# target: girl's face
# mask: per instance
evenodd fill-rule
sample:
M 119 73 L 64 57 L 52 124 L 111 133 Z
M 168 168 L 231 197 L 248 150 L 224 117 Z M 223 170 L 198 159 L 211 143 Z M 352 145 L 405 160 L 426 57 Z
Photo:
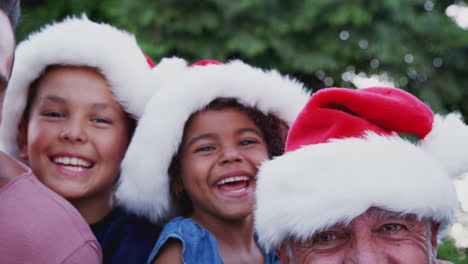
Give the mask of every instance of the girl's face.
M 52 69 L 45 74 L 37 84 L 37 92 L 32 100 L 28 120 L 23 120 L 22 128 L 19 137 L 19 144 L 21 157 L 28 160 L 33 171 L 41 182 L 60 195 L 71 201 L 79 199 L 104 199 L 113 193 L 114 184 L 119 173 L 119 168 L 129 141 L 132 128 L 132 122 L 119 104 L 114 100 L 104 77 L 92 69 L 79 67 L 58 67 Z
M 211 216 L 231 220 L 240 219 L 251 214 L 255 200 L 254 193 L 256 182 L 256 176 L 259 164 L 268 158 L 267 148 L 261 131 L 245 113 L 235 108 L 225 108 L 220 110 L 206 110 L 195 114 L 185 131 L 181 149 L 181 175 L 183 187 L 192 202 L 193 216 Z

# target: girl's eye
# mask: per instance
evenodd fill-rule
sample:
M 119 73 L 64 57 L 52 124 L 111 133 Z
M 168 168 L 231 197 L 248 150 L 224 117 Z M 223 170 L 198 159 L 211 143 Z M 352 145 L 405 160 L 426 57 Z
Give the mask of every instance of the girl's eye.
M 255 140 L 249 139 L 244 139 L 240 141 L 240 145 L 243 146 L 247 145 L 259 143 Z
M 213 146 L 203 146 L 201 147 L 200 147 L 196 149 L 195 148 L 195 152 L 206 152 L 215 150 L 215 147 Z
M 104 118 L 95 118 L 91 120 L 92 122 L 104 124 L 111 124 L 113 123 L 109 120 Z
M 62 113 L 51 111 L 47 112 L 45 112 L 41 115 L 48 117 L 57 118 L 65 117 L 64 116 Z

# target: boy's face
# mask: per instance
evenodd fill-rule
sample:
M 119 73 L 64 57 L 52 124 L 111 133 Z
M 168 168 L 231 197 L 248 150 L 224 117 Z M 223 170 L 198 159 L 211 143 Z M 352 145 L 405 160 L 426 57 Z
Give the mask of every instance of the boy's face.
M 105 198 L 112 194 L 115 183 L 119 173 L 120 165 L 129 142 L 132 124 L 131 120 L 119 104 L 114 100 L 104 77 L 92 69 L 77 67 L 58 67 L 50 70 L 41 78 L 37 85 L 37 92 L 32 101 L 28 120 L 23 120 L 23 128 L 20 132 L 19 143 L 22 158 L 28 160 L 33 171 L 42 182 L 51 189 L 68 200 Z
M 10 75 L 13 62 L 14 48 L 15 45 L 13 32 L 8 18 L 4 12 L 0 10 L 0 121 L 1 123 L 1 118 L 3 101 L 5 92 Z
M 192 201 L 193 211 L 193 216 L 197 217 L 209 215 L 226 219 L 236 220 L 251 215 L 255 201 L 254 192 L 256 184 L 256 176 L 259 165 L 268 158 L 267 147 L 261 131 L 246 113 L 234 108 L 226 108 L 219 110 L 206 110 L 194 115 L 186 129 L 181 150 L 181 174 L 183 187 Z

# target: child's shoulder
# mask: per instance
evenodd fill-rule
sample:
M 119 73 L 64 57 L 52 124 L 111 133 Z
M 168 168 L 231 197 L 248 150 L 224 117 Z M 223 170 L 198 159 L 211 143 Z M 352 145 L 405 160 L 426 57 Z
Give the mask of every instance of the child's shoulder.
M 161 231 L 161 236 L 168 235 L 172 237 L 177 238 L 181 240 L 185 238 L 188 239 L 202 239 L 208 237 L 212 237 L 212 235 L 205 229 L 201 227 L 194 221 L 192 219 L 179 216 L 173 219 L 164 226 L 162 233 Z
M 176 217 L 165 225 L 151 254 L 149 260 L 152 260 L 163 247 L 170 239 L 175 239 L 181 242 L 183 248 L 181 257 L 185 263 L 222 263 L 216 239 L 207 230 L 202 228 L 194 221 L 188 218 L 180 217 Z

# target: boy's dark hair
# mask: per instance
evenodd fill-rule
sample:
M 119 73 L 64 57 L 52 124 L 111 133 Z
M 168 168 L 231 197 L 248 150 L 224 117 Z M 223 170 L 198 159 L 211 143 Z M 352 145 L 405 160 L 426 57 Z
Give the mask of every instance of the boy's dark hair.
M 85 66 L 70 66 L 54 64 L 52 65 L 48 65 L 43 71 L 38 78 L 31 83 L 28 90 L 27 98 L 27 102 L 24 111 L 23 110 L 22 122 L 25 120 L 29 120 L 30 116 L 31 108 L 33 101 L 36 97 L 38 91 L 38 87 L 39 83 L 46 74 L 55 69 L 57 69 L 63 67 L 69 67 L 73 68 L 74 67 L 78 68 L 82 67 L 83 68 L 87 68 L 97 72 L 101 74 L 99 70 L 97 68 Z M 127 113 L 131 121 L 130 134 L 129 134 L 131 139 L 132 138 L 135 131 L 137 121 L 129 114 Z
M 0 10 L 3 11 L 8 17 L 13 30 L 14 29 L 15 29 L 20 17 L 20 1 L 18 0 L 0 0 Z
M 249 118 L 260 128 L 267 146 L 268 155 L 270 159 L 283 154 L 288 127 L 287 124 L 272 114 L 266 115 L 256 108 L 248 107 L 242 104 L 238 103 L 236 99 L 226 98 L 220 98 L 214 100 L 201 110 L 192 114 L 185 124 L 184 129 L 184 138 L 185 136 L 185 131 L 190 124 L 194 115 L 199 112 L 206 110 L 219 110 L 227 108 L 234 108 L 246 113 Z M 181 144 L 177 153 L 172 159 L 168 172 L 170 179 L 170 190 L 172 198 L 175 204 L 171 205 L 176 208 L 176 215 L 189 216 L 192 212 L 192 208 L 190 199 L 184 190 L 179 190 L 178 186 L 182 186 L 181 173 L 181 162 L 180 158 Z

